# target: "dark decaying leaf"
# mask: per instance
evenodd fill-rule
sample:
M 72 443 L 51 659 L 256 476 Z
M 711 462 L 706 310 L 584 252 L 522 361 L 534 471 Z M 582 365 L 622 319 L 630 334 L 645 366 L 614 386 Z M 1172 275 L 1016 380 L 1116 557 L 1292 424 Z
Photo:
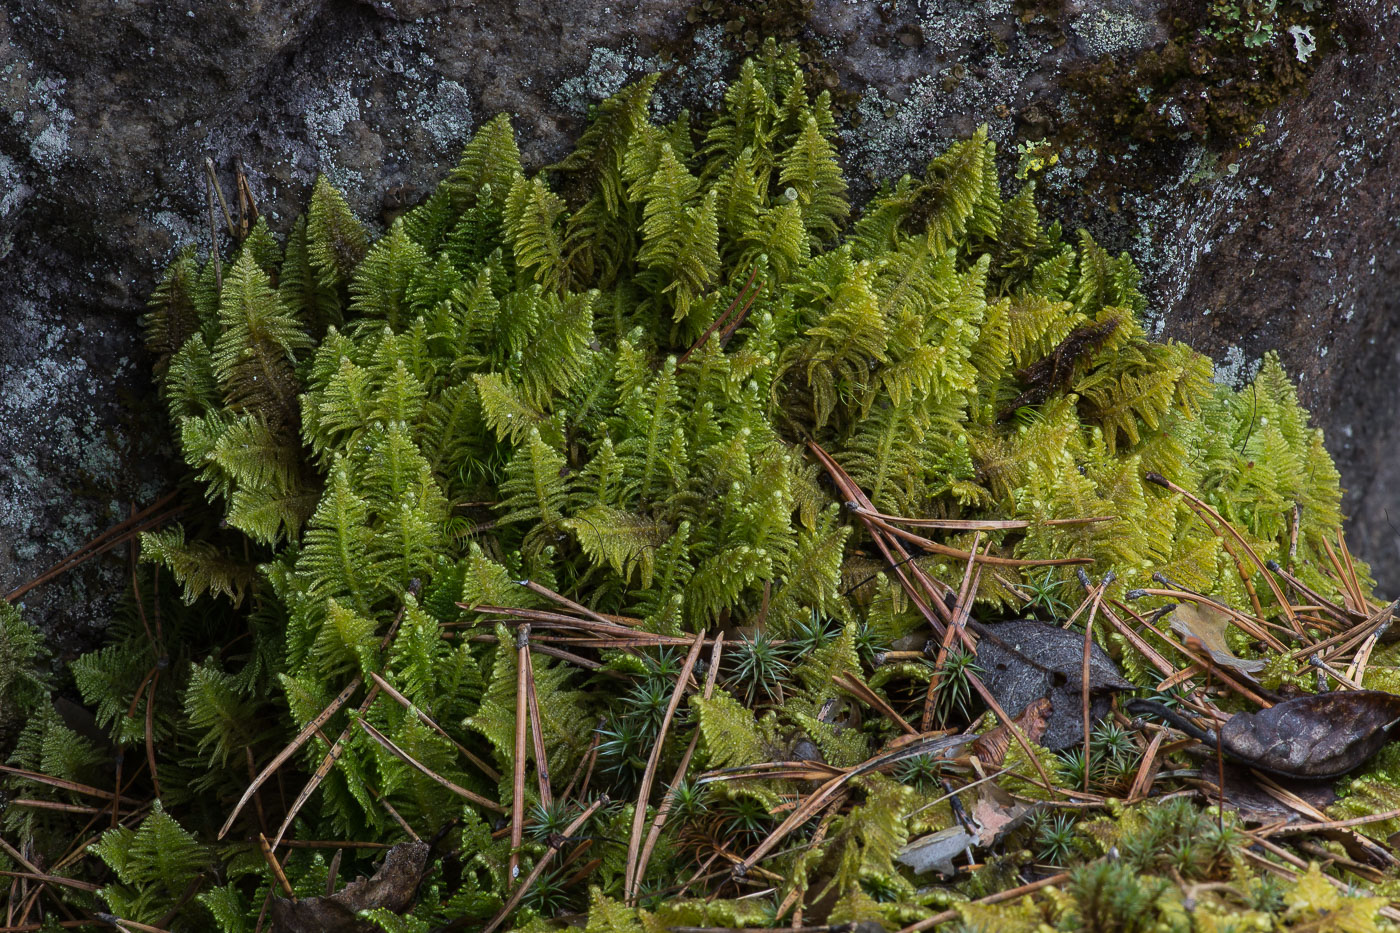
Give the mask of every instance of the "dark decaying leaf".
M 412 903 L 424 873 L 429 853 L 429 845 L 421 842 L 398 844 L 388 851 L 383 865 L 370 879 L 358 878 L 333 895 L 307 898 L 295 902 L 281 898 L 274 898 L 271 909 L 273 928 L 279 933 L 373 933 L 378 927 L 357 918 L 360 911 L 384 908 L 397 913 L 406 910 Z
M 1387 743 L 1389 729 L 1400 717 L 1400 696 L 1378 691 L 1339 691 L 1291 699 L 1257 712 L 1236 714 L 1221 728 L 1221 740 L 1228 754 L 1261 770 L 1290 777 L 1320 779 L 1337 777 L 1358 767 Z
M 1289 778 L 1317 780 L 1339 777 L 1361 765 L 1387 743 L 1390 729 L 1400 718 L 1400 696 L 1378 691 L 1338 691 L 1290 699 L 1258 712 L 1236 713 L 1220 730 L 1219 744 L 1227 756 L 1259 770 Z M 1173 711 L 1149 701 L 1135 700 L 1126 705 L 1131 712 L 1150 712 L 1171 722 L 1209 746 L 1215 746 L 1215 733 L 1204 731 Z
M 1304 819 L 1297 809 L 1287 806 L 1264 789 L 1246 766 L 1228 761 L 1224 766 L 1225 788 L 1225 806 L 1238 812 L 1242 820 L 1255 823 L 1297 822 Z M 1332 782 L 1289 781 L 1287 790 L 1318 810 L 1323 810 L 1336 801 L 1337 795 Z M 1210 753 L 1212 765 L 1202 768 L 1199 783 L 1203 797 L 1208 804 L 1213 804 L 1219 800 L 1218 776 L 1212 749 Z
M 982 679 L 999 704 L 1013 717 L 1019 716 L 1032 701 L 1047 697 L 1052 705 L 1041 744 L 1052 751 L 1083 744 L 1081 694 L 1084 635 L 1028 619 L 979 626 L 978 662 L 985 672 Z M 1092 719 L 1096 722 L 1108 716 L 1114 691 L 1131 688 L 1115 663 L 1097 644 L 1091 648 L 1089 678 Z
M 1015 373 L 1018 381 L 1027 388 L 997 415 L 1000 421 L 1008 419 L 1021 407 L 1041 404 L 1056 392 L 1065 388 L 1095 351 L 1104 345 L 1120 327 L 1120 321 L 1114 317 L 1076 327 L 1046 356 Z

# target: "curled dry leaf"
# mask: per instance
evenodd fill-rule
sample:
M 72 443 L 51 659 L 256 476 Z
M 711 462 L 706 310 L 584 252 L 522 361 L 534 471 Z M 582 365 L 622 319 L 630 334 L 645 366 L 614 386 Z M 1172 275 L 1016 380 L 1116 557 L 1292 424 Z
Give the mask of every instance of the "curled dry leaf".
M 1083 743 L 1083 726 L 1081 700 L 1084 635 L 1032 620 L 1024 620 L 979 626 L 978 662 L 984 670 L 983 681 L 998 703 L 1013 717 L 1020 716 L 1031 703 L 1044 697 L 1052 703 L 1041 744 L 1053 751 Z M 1089 683 L 1092 719 L 1097 722 L 1110 714 L 1113 692 L 1134 686 L 1124 679 L 1116 663 L 1096 644 L 1090 650 Z
M 1219 742 L 1224 752 L 1234 759 L 1264 772 L 1308 781 L 1336 778 L 1358 767 L 1383 747 L 1389 739 L 1390 728 L 1400 721 L 1400 696 L 1378 691 L 1337 691 L 1285 700 L 1266 710 L 1235 714 L 1220 730 Z M 1173 711 L 1149 701 L 1131 701 L 1127 707 L 1130 711 L 1155 713 L 1213 748 L 1216 734 L 1201 729 Z
M 1266 662 L 1262 660 L 1241 659 L 1232 652 L 1226 639 L 1227 628 L 1231 623 L 1231 616 L 1207 604 L 1182 603 L 1172 611 L 1171 628 L 1184 638 L 1193 637 L 1202 643 L 1216 664 L 1250 674 L 1256 673 L 1264 668 Z
M 1336 777 L 1355 769 L 1387 743 L 1389 729 L 1400 717 L 1400 696 L 1377 691 L 1345 691 L 1295 698 L 1258 712 L 1237 714 L 1221 728 L 1221 738 L 1231 754 L 1257 768 L 1286 776 L 1318 779 Z
M 985 847 L 994 845 L 1023 824 L 1035 808 L 1034 804 L 1018 800 L 994 784 L 984 784 L 977 788 L 977 796 L 969 812 L 971 829 L 958 824 L 911 841 L 897 854 L 897 860 L 921 874 L 936 870 L 945 876 L 956 872 L 954 858 L 976 846 Z
M 1017 799 L 995 784 L 986 784 L 979 788 L 978 798 L 971 808 L 970 816 L 979 828 L 979 845 L 990 846 L 999 842 L 1007 835 L 1022 826 L 1035 808 L 1035 804 Z
M 909 867 L 917 874 L 923 874 L 935 870 L 944 875 L 953 875 L 957 870 L 952 860 L 978 843 L 978 836 L 958 824 L 922 837 L 906 845 L 896 857 L 899 862 Z
M 972 746 L 972 754 L 976 755 L 983 764 L 989 767 L 998 767 L 1003 763 L 1013 737 L 1007 724 L 1003 723 L 979 737 Z M 1046 731 L 1053 703 L 1048 699 L 1043 697 L 1031 702 L 1015 720 L 1017 727 L 1021 729 L 1029 742 L 1040 742 Z
M 429 846 L 421 841 L 396 845 L 390 849 L 381 868 L 370 879 L 358 878 L 333 895 L 307 898 L 295 902 L 281 898 L 273 898 L 271 910 L 272 925 L 278 933 L 372 933 L 378 927 L 358 918 L 361 911 L 383 908 L 399 914 L 412 904 L 424 873 L 429 853 Z

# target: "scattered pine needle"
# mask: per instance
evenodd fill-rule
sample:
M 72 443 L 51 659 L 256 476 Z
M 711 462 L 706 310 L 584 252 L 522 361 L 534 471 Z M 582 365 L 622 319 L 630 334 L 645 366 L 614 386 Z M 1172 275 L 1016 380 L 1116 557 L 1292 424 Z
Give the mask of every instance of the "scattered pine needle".
M 624 877 L 624 901 L 630 904 L 635 902 L 640 887 L 641 879 L 638 869 L 642 835 L 647 813 L 647 803 L 667 733 L 687 683 L 704 644 L 704 631 L 698 633 L 686 657 L 664 714 L 641 780 L 637 803 L 634 812 Z
M 520 884 L 516 886 L 506 903 L 484 928 L 481 933 L 493 933 L 514 911 L 523 896 L 543 872 L 564 842 L 568 841 L 599 808 L 609 802 L 604 794 L 596 800 L 568 825 L 560 835 L 560 839 L 551 841 L 547 850 L 539 859 L 531 871 Z

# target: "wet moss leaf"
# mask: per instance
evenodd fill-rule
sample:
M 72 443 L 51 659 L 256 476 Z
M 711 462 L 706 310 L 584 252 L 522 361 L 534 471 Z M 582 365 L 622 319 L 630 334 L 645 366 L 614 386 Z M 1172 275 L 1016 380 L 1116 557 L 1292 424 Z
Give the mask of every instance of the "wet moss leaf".
M 1326 931 L 1330 933 L 1370 933 L 1381 929 L 1376 920 L 1377 911 L 1388 903 L 1384 898 L 1351 896 L 1345 895 L 1329 882 L 1316 863 L 1311 863 L 1309 869 L 1285 895 L 1287 910 L 1285 917 L 1291 929 Z

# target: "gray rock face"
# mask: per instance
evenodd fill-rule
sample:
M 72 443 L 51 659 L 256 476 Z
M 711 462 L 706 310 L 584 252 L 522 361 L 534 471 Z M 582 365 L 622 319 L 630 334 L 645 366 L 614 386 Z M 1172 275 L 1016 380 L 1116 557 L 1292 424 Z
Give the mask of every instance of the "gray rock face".
M 1191 254 L 1169 264 L 1161 285 L 1167 331 L 1220 360 L 1256 360 L 1264 350 L 1277 347 L 1290 373 L 1300 379 L 1300 398 L 1322 428 L 1348 491 L 1345 501 L 1351 549 L 1371 562 L 1383 593 L 1400 596 L 1400 288 L 1400 148 L 1395 139 L 1400 120 L 1400 9 L 1393 5 L 1352 3 L 1373 31 L 1322 66 L 1305 94 L 1268 119 L 1266 135 L 1238 159 L 1239 172 L 1206 191 L 1159 206 L 1155 235 L 1161 245 L 1192 243 Z
M 0 592 L 20 584 L 169 487 L 174 474 L 162 443 L 166 430 L 152 402 L 137 328 L 142 301 L 176 247 L 209 239 L 203 160 L 211 159 L 230 198 L 235 158 L 243 162 L 260 209 L 285 232 L 319 172 L 327 174 L 371 223 L 415 200 L 444 174 L 472 128 L 499 111 L 511 112 L 526 160 L 536 166 L 557 158 L 582 126 L 588 106 L 648 70 L 668 73 L 659 96 L 664 108 L 712 106 L 735 62 L 719 25 L 688 23 L 684 0 L 593 0 L 457 3 L 450 0 L 266 0 L 158 2 L 154 0 L 6 0 L 0 23 L 0 483 Z M 1346 49 L 1326 60 L 1307 92 L 1267 118 L 1265 133 L 1247 151 L 1217 155 L 1183 144 L 1115 155 L 1122 173 L 1159 179 L 1108 210 L 1081 183 L 1108 158 L 1088 147 L 1067 149 L 1041 183 L 1052 209 L 1140 259 L 1159 329 L 1214 355 L 1226 376 L 1245 377 L 1266 348 L 1280 348 L 1343 470 L 1356 547 L 1391 592 L 1400 589 L 1400 444 L 1396 238 L 1400 156 L 1392 140 L 1400 120 L 1400 16 L 1393 4 L 1355 0 L 1341 9 L 1351 24 Z M 860 122 L 844 131 L 851 177 L 860 185 L 921 167 L 948 142 L 986 122 L 1007 152 L 1033 132 L 1042 109 L 1060 104 L 1063 71 L 1103 55 L 1130 54 L 1163 41 L 1162 1 L 1065 0 L 1058 6 L 1063 42 L 1026 30 L 1011 0 L 817 0 L 804 34 L 830 60 Z M 108 559 L 38 588 L 25 597 L 33 617 L 76 646 L 107 621 L 124 569 Z

